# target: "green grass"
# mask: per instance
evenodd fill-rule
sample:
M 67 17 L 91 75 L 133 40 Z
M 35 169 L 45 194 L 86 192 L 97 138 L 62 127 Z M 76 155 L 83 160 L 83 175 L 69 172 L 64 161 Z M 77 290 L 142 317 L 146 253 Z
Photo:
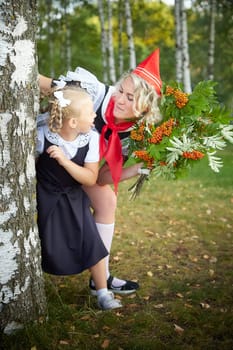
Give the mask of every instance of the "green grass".
M 117 276 L 139 280 L 141 287 L 137 294 L 121 298 L 125 308 L 116 311 L 104 312 L 97 309 L 95 298 L 88 294 L 88 272 L 75 276 L 62 278 L 58 277 L 46 276 L 46 290 L 48 302 L 48 320 L 37 325 L 29 325 L 23 330 L 11 337 L 3 336 L 1 342 L 1 348 L 8 350 L 58 350 L 63 349 L 88 350 L 92 349 L 129 350 L 203 350 L 229 350 L 233 348 L 233 261 L 232 257 L 233 241 L 233 159 L 232 155 L 233 147 L 229 147 L 224 153 L 224 167 L 219 174 L 212 173 L 203 160 L 189 176 L 178 181 L 166 181 L 155 179 L 145 184 L 143 191 L 136 201 L 130 201 L 127 190 L 134 180 L 121 184 L 114 242 L 111 259 L 112 272 Z

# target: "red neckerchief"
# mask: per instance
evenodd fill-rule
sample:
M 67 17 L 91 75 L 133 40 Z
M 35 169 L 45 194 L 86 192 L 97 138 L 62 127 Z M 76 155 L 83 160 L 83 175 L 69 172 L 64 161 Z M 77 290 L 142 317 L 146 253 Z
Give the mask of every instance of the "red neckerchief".
M 118 186 L 121 176 L 123 163 L 122 148 L 121 142 L 119 137 L 118 132 L 126 130 L 134 124 L 134 122 L 123 122 L 115 125 L 113 112 L 114 106 L 114 101 L 112 97 L 109 101 L 105 114 L 106 124 L 102 129 L 100 139 L 100 159 L 105 158 L 105 159 L 109 166 L 115 190 L 115 193 L 117 193 Z M 105 140 L 105 134 L 108 129 L 113 130 L 109 138 L 108 143 Z

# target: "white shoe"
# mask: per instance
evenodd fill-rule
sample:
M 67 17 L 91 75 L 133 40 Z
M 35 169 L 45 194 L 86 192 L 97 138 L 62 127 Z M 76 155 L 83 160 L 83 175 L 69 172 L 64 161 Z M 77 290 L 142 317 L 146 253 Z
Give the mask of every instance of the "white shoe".
M 98 306 L 103 310 L 108 310 L 112 309 L 121 308 L 122 306 L 121 302 L 117 299 L 114 299 L 114 294 L 111 292 L 107 292 L 107 293 L 103 295 L 99 298 L 98 299 Z

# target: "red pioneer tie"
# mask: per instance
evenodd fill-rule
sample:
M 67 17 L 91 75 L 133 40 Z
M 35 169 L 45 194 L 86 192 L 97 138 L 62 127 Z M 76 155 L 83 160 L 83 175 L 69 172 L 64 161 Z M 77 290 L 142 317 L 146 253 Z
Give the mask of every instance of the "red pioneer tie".
M 115 193 L 117 193 L 118 186 L 121 176 L 123 163 L 122 148 L 120 138 L 117 132 L 126 130 L 132 126 L 135 122 L 122 122 L 118 124 L 114 124 L 114 117 L 113 113 L 114 105 L 114 101 L 112 97 L 108 104 L 105 116 L 107 124 L 103 127 L 100 138 L 100 157 L 105 159 L 109 166 L 115 189 Z M 109 128 L 112 132 L 109 138 L 108 142 L 106 142 L 105 137 L 105 133 Z

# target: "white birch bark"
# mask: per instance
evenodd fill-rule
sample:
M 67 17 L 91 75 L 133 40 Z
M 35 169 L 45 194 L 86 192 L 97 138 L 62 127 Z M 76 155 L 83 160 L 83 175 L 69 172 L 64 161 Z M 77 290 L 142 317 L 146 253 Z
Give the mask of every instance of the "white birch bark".
M 28 322 L 36 320 L 45 312 L 45 299 L 40 259 L 40 244 L 36 222 L 35 185 L 35 165 L 34 152 L 35 130 L 35 117 L 38 112 L 38 96 L 37 71 L 35 41 L 35 29 L 36 8 L 35 1 L 29 1 L 12 2 L 0 0 L 0 126 L 1 151 L 0 156 L 0 190 L 1 206 L 0 229 L 0 330 L 6 334 L 10 334 Z
M 208 79 L 210 80 L 214 80 L 214 64 L 215 44 L 215 27 L 216 7 L 216 0 L 211 0 L 210 3 L 210 24 L 209 41 L 208 60 Z
M 63 45 L 64 54 L 65 62 L 66 67 L 67 71 L 71 70 L 71 46 L 70 33 L 69 18 L 67 14 L 67 10 L 69 5 L 69 0 L 63 0 L 61 5 L 63 6 L 63 13 L 64 29 L 65 33 L 64 38 L 65 41 Z
M 48 52 L 49 66 L 50 72 L 50 76 L 53 77 L 55 76 L 54 65 L 54 47 L 53 32 L 52 13 L 52 3 L 50 2 L 46 2 L 46 5 L 48 9 L 46 16 L 48 20 L 47 26 L 48 34 L 48 48 L 49 48 Z
M 108 42 L 109 60 L 109 72 L 110 84 L 115 84 L 116 80 L 115 62 L 114 55 L 113 37 L 112 22 L 112 9 L 111 0 L 108 0 Z
M 101 49 L 102 57 L 103 75 L 103 82 L 106 83 L 108 82 L 107 65 L 107 34 L 105 28 L 105 22 L 104 9 L 103 2 L 102 0 L 98 0 L 98 9 L 100 22 L 101 36 Z
M 176 41 L 176 51 L 175 55 L 176 59 L 176 81 L 180 82 L 180 84 L 183 80 L 182 58 L 182 42 L 181 37 L 182 39 L 181 21 L 181 17 L 180 0 L 175 0 L 175 9 L 174 7 L 175 15 L 175 21 Z
M 181 0 L 180 3 L 181 22 L 182 32 L 182 42 L 183 70 L 183 77 L 184 91 L 188 93 L 192 92 L 191 84 L 190 65 L 189 54 L 188 35 L 186 11 L 184 7 L 184 2 L 185 1 Z
M 126 0 L 125 3 L 126 24 L 126 29 L 128 40 L 129 58 L 129 67 L 130 69 L 134 69 L 136 66 L 136 59 L 134 43 L 133 32 L 133 28 L 131 12 L 130 4 L 129 0 Z

